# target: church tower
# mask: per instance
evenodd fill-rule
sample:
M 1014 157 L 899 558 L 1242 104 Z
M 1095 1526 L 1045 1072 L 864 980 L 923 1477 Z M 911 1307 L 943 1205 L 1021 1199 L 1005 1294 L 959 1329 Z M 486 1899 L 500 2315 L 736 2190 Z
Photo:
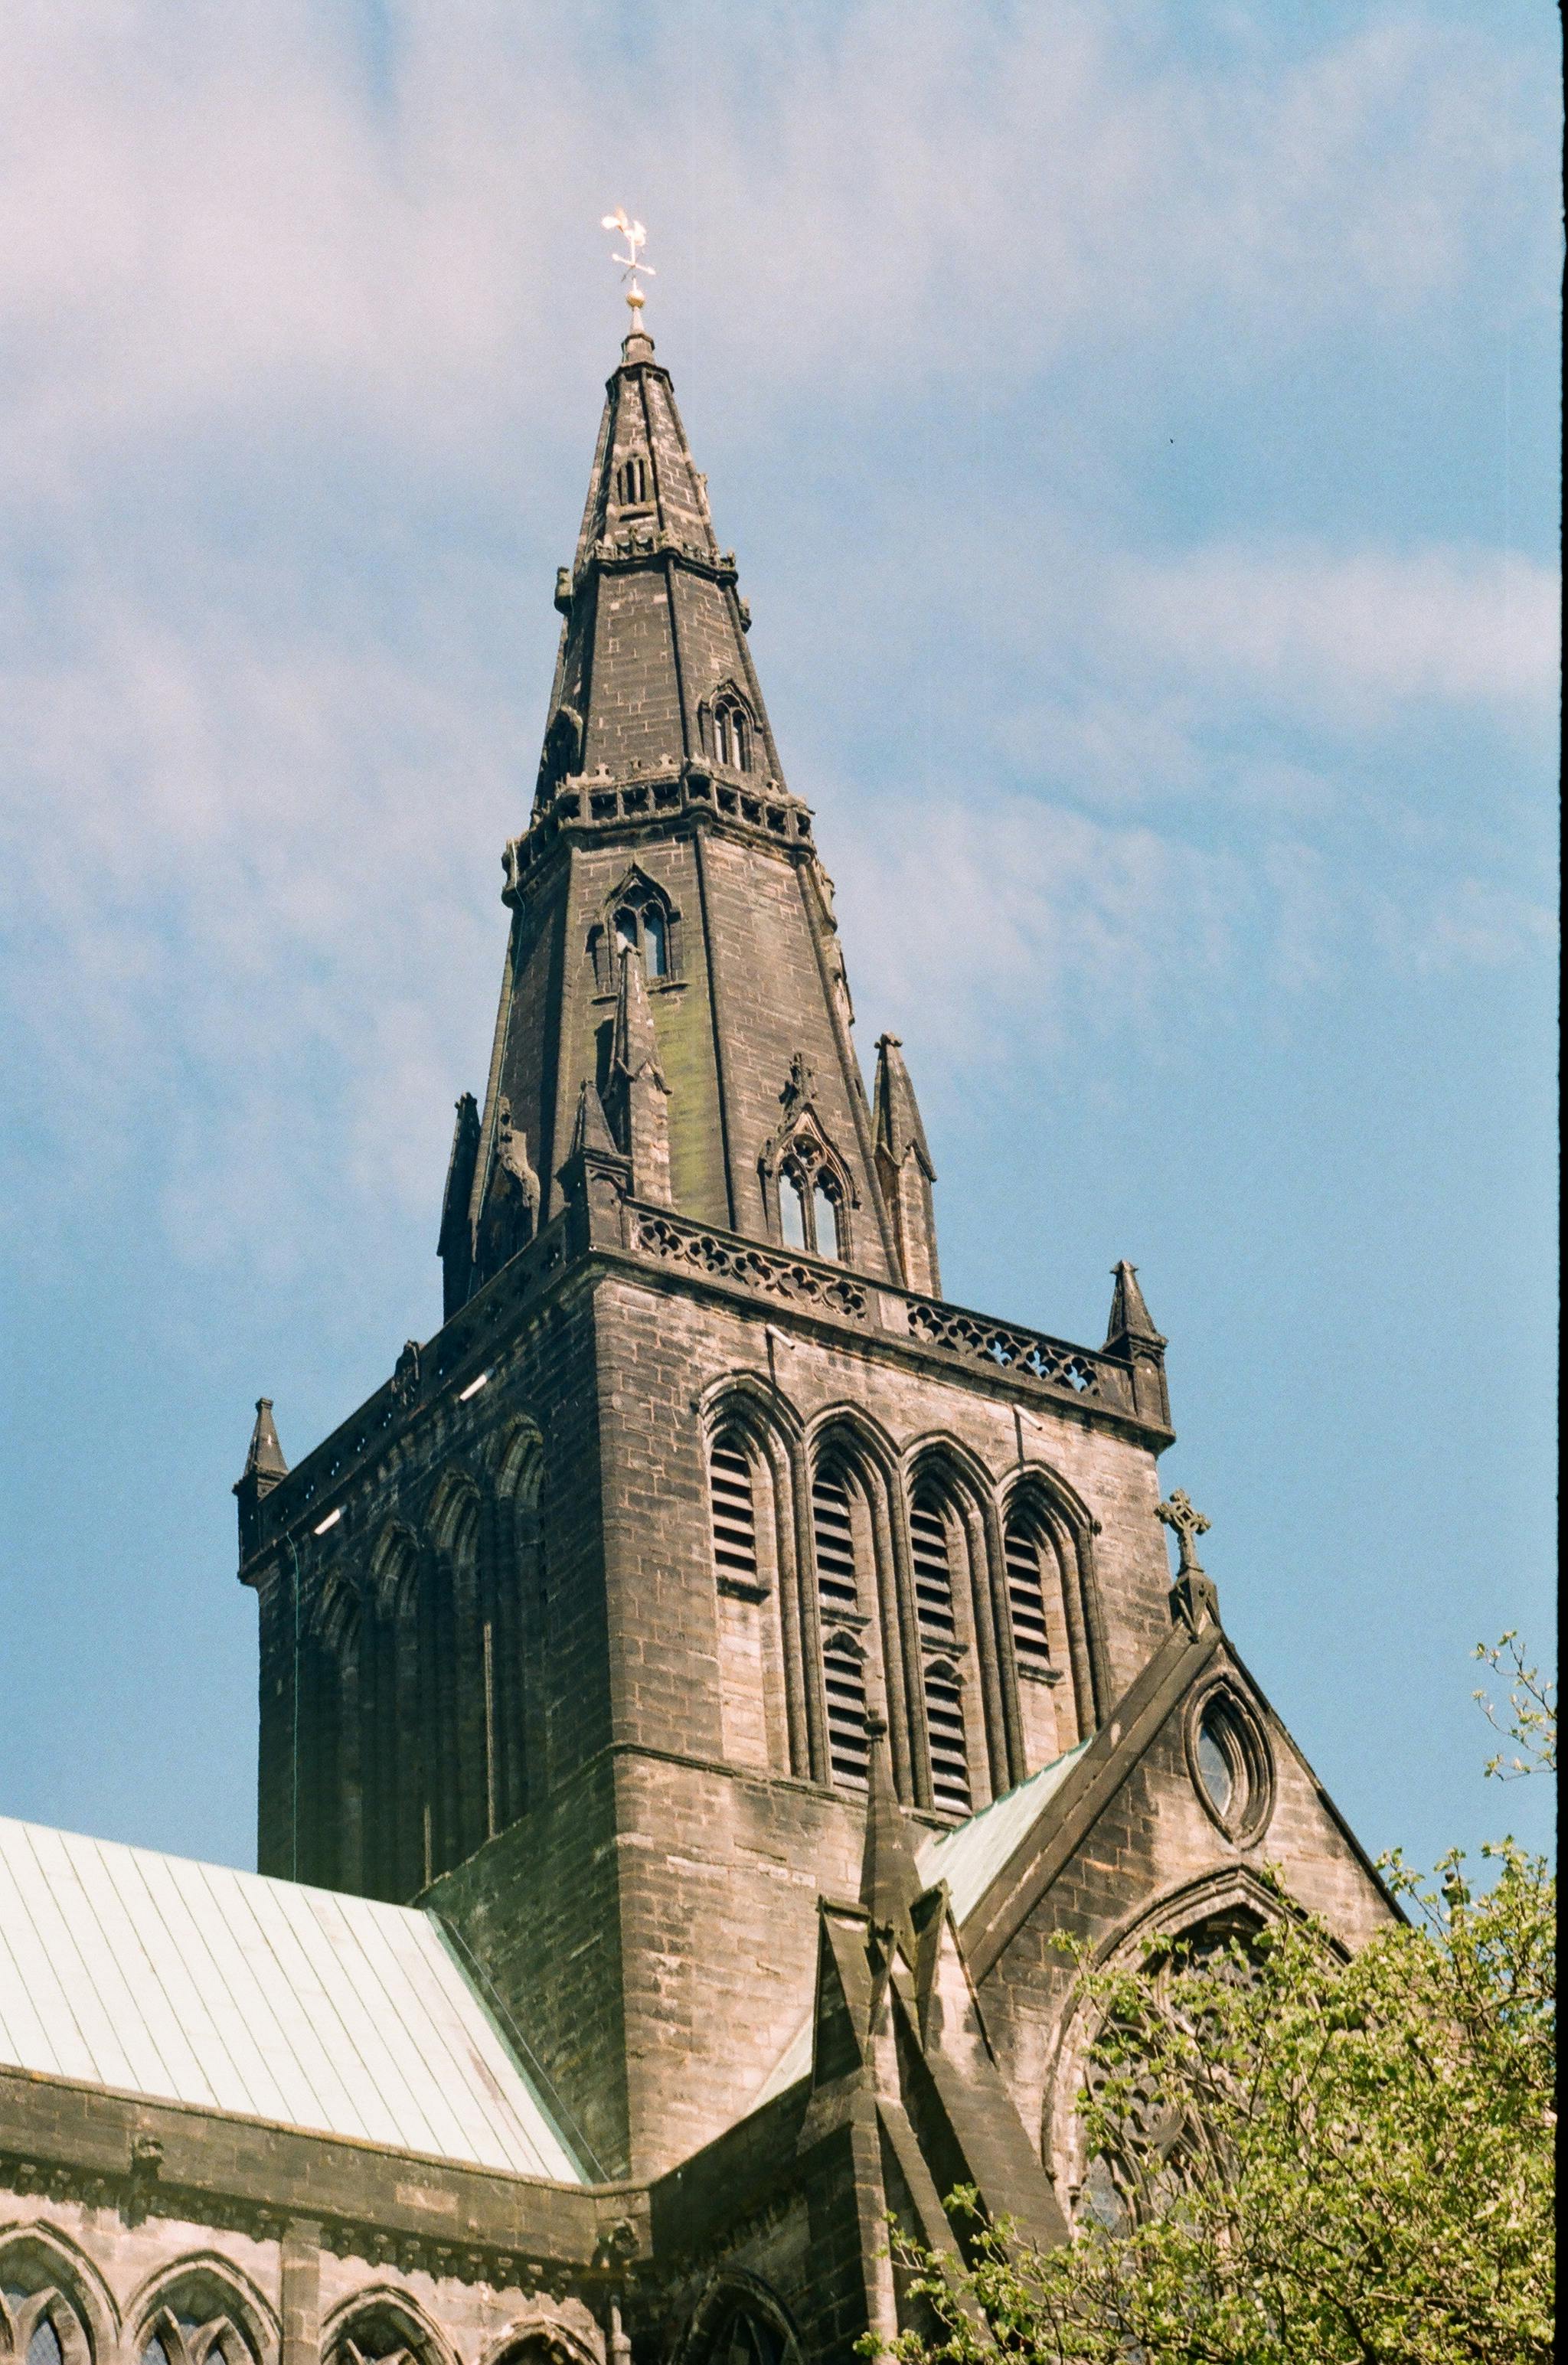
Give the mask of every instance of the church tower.
M 653 342 L 634 326 L 609 387 L 576 556 L 556 580 L 561 636 L 531 819 L 504 854 L 510 936 L 484 1101 L 460 1099 L 440 1229 L 445 1319 L 354 1415 L 290 1471 L 264 1406 L 240 1494 L 242 1576 L 261 1602 L 261 1869 L 439 1911 L 530 2048 L 598 2174 L 644 2178 L 669 2171 L 754 2107 L 797 2031 L 819 1946 L 818 1898 L 857 1894 L 873 1775 L 917 1838 L 946 1831 L 1089 1742 L 1172 1631 L 1155 1460 L 1171 1439 L 1162 1349 L 1130 1266 L 1118 1267 L 1106 1345 L 1075 1346 L 942 1299 L 931 1158 L 899 1040 L 884 1036 L 867 1093 L 834 908 L 808 803 L 788 785 L 748 646 L 749 615 Z

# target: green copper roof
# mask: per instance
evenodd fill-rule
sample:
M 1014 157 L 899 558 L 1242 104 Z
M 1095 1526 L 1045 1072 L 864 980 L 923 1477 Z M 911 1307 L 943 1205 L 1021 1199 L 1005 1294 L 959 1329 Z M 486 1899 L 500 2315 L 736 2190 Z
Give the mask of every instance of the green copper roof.
M 959 1825 L 927 1839 L 917 1852 L 917 1866 L 927 1883 L 947 1882 L 953 1913 L 961 1928 L 1089 1743 L 1085 1741 L 1036 1772 Z
M 0 1819 L 0 2065 L 559 2182 L 586 2180 L 543 2102 L 469 1981 L 433 1914 Z

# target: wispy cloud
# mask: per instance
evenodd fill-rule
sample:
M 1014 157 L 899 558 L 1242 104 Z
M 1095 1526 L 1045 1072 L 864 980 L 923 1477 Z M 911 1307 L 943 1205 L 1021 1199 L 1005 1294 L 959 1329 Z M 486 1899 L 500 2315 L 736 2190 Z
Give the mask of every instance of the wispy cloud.
M 393 7 L 373 51 L 358 14 L 291 0 L 254 12 L 23 3 L 0 22 L 0 73 L 20 94 L 0 169 L 0 310 L 6 333 L 0 512 L 14 560 L 0 629 L 10 956 L 2 977 L 31 1095 L 68 1137 L 90 1102 L 106 1149 L 156 1164 L 171 1236 L 200 1258 L 248 1238 L 274 1258 L 314 1254 L 305 1211 L 329 1199 L 339 1228 L 382 1206 L 424 1217 L 455 1088 L 478 1079 L 502 936 L 494 857 L 523 816 L 549 658 L 546 584 L 577 499 L 614 303 L 593 227 L 605 201 L 633 198 L 661 232 L 660 334 L 710 387 L 733 468 L 775 470 L 767 532 L 813 584 L 773 629 L 780 658 L 825 682 L 812 725 L 825 746 L 859 723 L 848 630 L 913 648 L 956 616 L 999 669 L 994 698 L 922 656 L 937 696 L 967 703 L 995 790 L 923 762 L 913 708 L 885 738 L 917 780 L 900 808 L 841 805 L 827 840 L 844 880 L 857 979 L 888 1012 L 920 1007 L 944 1042 L 1160 1020 L 1229 974 L 1244 939 L 1299 980 L 1336 931 L 1301 919 L 1342 793 L 1314 732 L 1383 730 L 1401 710 L 1538 712 L 1551 683 L 1556 588 L 1541 565 L 1483 549 L 1237 537 L 1174 547 L 1098 441 L 1098 409 L 1070 387 L 1200 345 L 1216 377 L 1262 383 L 1338 326 L 1417 310 L 1540 235 L 1518 186 L 1521 62 L 1480 26 L 1393 16 L 1284 50 L 1243 16 L 1196 66 L 1159 25 L 1100 5 L 1015 12 L 879 5 L 762 17 L 654 8 L 631 49 L 610 17 L 538 6 Z M 932 446 L 871 443 L 939 382 L 988 390 L 1019 438 L 984 578 L 962 552 L 968 483 Z M 1530 927 L 1529 898 L 1462 870 L 1390 893 L 1375 941 L 1479 959 Z M 1072 520 L 1035 454 L 1062 446 L 1096 479 Z M 1265 816 L 1227 840 L 1172 822 L 1176 805 Z M 819 590 L 842 573 L 860 603 L 831 650 Z M 825 405 L 863 464 L 820 483 Z M 949 947 L 941 993 L 890 910 Z

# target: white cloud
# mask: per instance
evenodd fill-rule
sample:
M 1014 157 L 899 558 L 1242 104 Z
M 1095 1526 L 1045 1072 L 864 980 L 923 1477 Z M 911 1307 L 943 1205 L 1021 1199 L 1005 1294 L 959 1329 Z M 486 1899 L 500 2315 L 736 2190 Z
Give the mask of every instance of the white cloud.
M 746 421 L 732 449 L 813 453 L 821 402 L 921 391 L 944 374 L 983 407 L 987 375 L 1053 434 L 1052 363 L 1137 350 L 1143 368 L 1199 321 L 1215 373 L 1267 373 L 1332 324 L 1383 317 L 1459 282 L 1517 234 L 1517 61 L 1481 35 L 1401 17 L 1272 62 L 1244 44 L 1198 72 L 1108 5 L 1007 13 L 867 4 L 830 14 L 647 12 L 633 59 L 612 17 L 502 4 L 390 9 L 392 67 L 379 80 L 353 43 L 354 12 L 287 0 L 261 11 L 17 2 L 0 17 L 0 83 L 19 93 L 0 168 L 0 514 L 15 560 L 0 627 L 6 896 L 18 942 L 5 979 L 31 1088 L 72 1141 L 90 1106 L 104 1160 L 154 1155 L 168 1227 L 185 1254 L 309 1258 L 317 1202 L 358 1229 L 372 1209 L 429 1215 L 454 1090 L 480 1079 L 504 931 L 494 857 L 525 812 L 549 649 L 543 536 L 499 499 L 572 519 L 616 309 L 597 217 L 623 196 L 653 221 L 662 248 L 655 312 Z M 856 985 L 890 1018 L 906 1008 L 950 1049 L 1168 1020 L 1231 974 L 1249 929 L 1298 982 L 1335 933 L 1301 919 L 1322 847 L 1281 854 L 1334 811 L 1338 791 L 1308 750 L 1269 744 L 1275 712 L 1363 727 L 1402 705 L 1538 706 L 1549 679 L 1554 588 L 1540 566 L 1446 548 L 1405 555 L 1238 541 L 1163 557 L 1131 499 L 1058 539 L 1040 485 L 1025 483 L 994 566 L 1005 600 L 951 556 L 958 529 L 907 497 L 923 473 L 917 451 L 885 492 L 887 608 L 846 616 L 840 638 L 923 631 L 953 600 L 1027 673 L 990 703 L 1012 772 L 1049 793 L 978 801 L 968 783 L 832 817 Z M 1394 957 L 1487 958 L 1528 925 L 1505 892 L 1471 881 L 1426 925 L 1423 885 L 1380 925 Z M 1190 842 L 1163 808 L 1231 803 L 1265 819 L 1263 842 Z M 805 494 L 778 522 L 827 586 L 839 516 Z M 1241 711 L 1264 722 L 1241 757 L 1216 738 Z M 340 528 L 374 496 L 387 547 Z
M 1199 549 L 1170 561 L 1124 559 L 1114 567 L 1104 619 L 1118 630 L 1119 645 L 1142 649 L 1152 669 L 1255 686 L 1293 704 L 1310 704 L 1329 720 L 1338 702 L 1352 701 L 1359 710 L 1417 699 L 1465 705 L 1551 704 L 1558 691 L 1562 592 L 1557 570 L 1516 555 L 1439 547 L 1411 552 L 1254 548 L 1233 544 Z
M 869 0 L 830 17 L 710 17 L 655 7 L 619 54 L 606 21 L 543 6 L 389 8 L 391 88 L 380 88 L 353 34 L 356 15 L 285 0 L 263 11 L 33 2 L 0 20 L 0 79 L 17 94 L 0 178 L 0 305 L 17 356 L 8 447 L 16 482 L 62 487 L 131 435 L 184 432 L 203 420 L 280 426 L 327 411 L 445 457 L 504 435 L 527 389 L 559 381 L 562 354 L 599 362 L 613 306 L 595 224 L 611 182 L 653 220 L 663 255 L 655 311 L 711 352 L 742 345 L 760 387 L 800 393 L 826 369 L 870 387 L 888 370 L 970 369 L 978 342 L 1005 373 L 1202 317 L 1214 368 L 1232 371 L 1369 307 L 1402 308 L 1462 275 L 1490 241 L 1521 237 L 1516 174 L 1520 63 L 1476 30 L 1414 16 L 1379 22 L 1288 62 L 1213 53 L 1198 71 L 1105 5 L 1001 14 Z

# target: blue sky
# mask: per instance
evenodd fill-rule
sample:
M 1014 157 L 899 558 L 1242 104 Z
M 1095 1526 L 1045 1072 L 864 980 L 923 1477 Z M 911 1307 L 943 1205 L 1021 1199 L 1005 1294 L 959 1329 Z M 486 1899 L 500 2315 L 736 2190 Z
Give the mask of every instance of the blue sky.
M 0 19 L 0 627 L 5 1326 L 0 1809 L 243 1865 L 253 1851 L 254 1605 L 235 1585 L 231 1484 L 260 1391 L 297 1457 L 440 1320 L 434 1232 L 453 1098 L 481 1084 L 504 940 L 498 849 L 525 819 L 554 656 L 553 569 L 570 554 L 620 308 L 598 218 L 623 201 L 652 226 L 653 328 L 756 618 L 752 640 L 791 786 L 812 801 L 838 892 L 864 1058 L 885 1026 L 902 1035 L 933 1138 L 948 1293 L 1074 1339 L 1100 1339 L 1116 1257 L 1136 1259 L 1169 1351 L 1179 1441 L 1162 1466 L 1212 1517 L 1204 1554 L 1238 1645 L 1366 1843 L 1426 1856 L 1511 1825 L 1543 1834 L 1548 1800 L 1484 1787 L 1470 1644 L 1516 1624 L 1551 1651 L 1559 65 L 1556 14 L 1534 0 L 1467 6 L 550 6 L 18 3 Z

